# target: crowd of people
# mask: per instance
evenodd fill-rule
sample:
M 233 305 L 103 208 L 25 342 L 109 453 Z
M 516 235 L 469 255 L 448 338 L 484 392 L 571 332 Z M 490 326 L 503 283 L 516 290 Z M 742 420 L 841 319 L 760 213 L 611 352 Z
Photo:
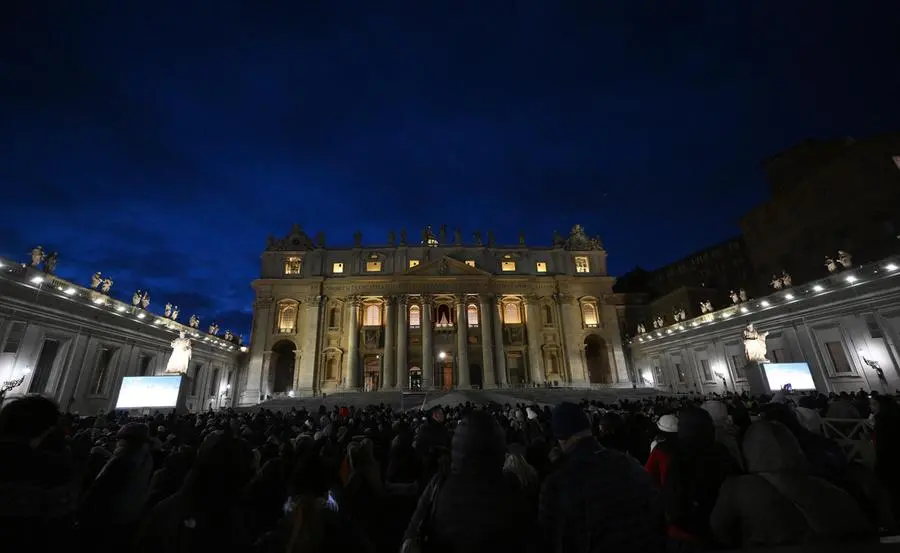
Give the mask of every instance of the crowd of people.
M 469 404 L 399 412 L 381 404 L 357 408 L 225 411 L 181 415 L 160 413 L 135 420 L 120 412 L 91 418 L 61 413 L 52 401 L 37 395 L 8 400 L 0 412 L 0 542 L 40 551 L 74 547 L 81 551 L 189 552 L 193 551 L 324 552 L 539 552 L 558 553 L 691 551 L 817 543 L 878 541 L 879 535 L 895 531 L 900 509 L 900 407 L 892 397 L 861 393 L 854 395 L 682 397 L 661 396 L 639 401 L 563 403 L 558 406 Z M 855 461 L 822 431 L 822 418 L 866 420 L 877 457 L 873 468 Z

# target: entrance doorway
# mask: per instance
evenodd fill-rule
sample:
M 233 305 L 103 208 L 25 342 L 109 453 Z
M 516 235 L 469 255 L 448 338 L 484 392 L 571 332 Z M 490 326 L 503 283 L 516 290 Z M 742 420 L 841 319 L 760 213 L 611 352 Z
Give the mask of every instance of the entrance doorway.
M 470 382 L 473 387 L 482 388 L 483 386 L 483 374 L 480 365 L 474 364 L 470 364 L 469 369 Z
M 584 339 L 585 353 L 585 358 L 590 383 L 607 383 L 611 382 L 610 375 L 608 353 L 606 342 L 600 337 L 596 335 L 589 335 Z
M 272 393 L 276 394 L 290 392 L 293 388 L 296 351 L 296 347 L 292 342 L 283 341 L 276 344 L 272 349 L 272 358 L 269 365 L 272 367 L 273 376 Z
M 444 361 L 441 370 L 441 385 L 442 389 L 447 390 L 452 389 L 454 383 L 453 380 L 453 361 L 449 360 Z
M 422 386 L 422 371 L 420 367 L 414 366 L 409 368 L 408 373 L 408 386 L 410 390 L 421 390 Z
M 380 377 L 380 357 L 376 355 L 370 355 L 365 357 L 364 362 L 364 391 L 374 391 L 378 389 Z
M 524 385 L 527 381 L 526 374 L 523 362 L 523 358 L 521 352 L 509 352 L 507 355 L 507 365 L 510 385 L 515 386 L 519 386 Z

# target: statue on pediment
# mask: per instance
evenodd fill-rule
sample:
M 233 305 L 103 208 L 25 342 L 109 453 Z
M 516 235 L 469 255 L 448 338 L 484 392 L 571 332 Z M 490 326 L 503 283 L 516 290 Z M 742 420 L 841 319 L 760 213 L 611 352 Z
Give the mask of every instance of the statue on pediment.
M 495 240 L 492 231 L 488 231 L 487 234 L 488 243 L 488 247 L 494 248 L 495 244 Z
M 173 307 L 171 315 L 171 320 L 176 321 L 179 316 L 180 312 L 180 310 L 178 306 L 177 305 Z
M 439 265 L 438 269 L 439 275 L 443 276 L 447 274 L 449 270 L 449 263 L 447 259 L 443 258 L 439 261 Z
M 58 260 L 58 253 L 53 251 L 46 259 L 44 265 L 44 271 L 49 274 L 54 274 Z
M 781 279 L 784 287 L 791 287 L 792 285 L 792 278 L 789 273 L 785 272 L 787 271 L 782 271 L 782 274 Z
M 483 245 L 482 236 L 480 231 L 477 230 L 473 232 L 473 240 L 474 244 L 478 246 L 482 246 Z
M 219 328 L 216 322 L 211 323 L 208 328 L 208 333 L 215 336 L 218 332 Z
M 580 251 L 591 250 L 598 250 L 602 249 L 602 243 L 599 237 L 589 238 L 586 234 L 582 225 L 576 223 L 571 230 L 569 236 L 565 242 L 565 248 L 568 250 Z
M 447 226 L 446 224 L 442 224 L 439 229 L 439 243 L 444 244 L 446 244 L 447 240 Z
M 132 297 L 132 305 L 135 306 L 139 306 L 141 302 L 142 295 L 142 291 L 139 289 L 137 290 L 136 290 Z
M 96 289 L 100 286 L 103 281 L 102 274 L 98 271 L 92 275 L 90 285 L 90 289 Z
M 189 326 L 192 328 L 199 328 L 200 320 L 196 315 L 197 314 L 192 314 L 189 320 Z
M 781 289 L 784 285 L 783 278 L 778 277 L 774 274 L 771 281 L 770 280 L 770 285 L 773 289 L 777 290 Z
M 322 248 L 324 248 L 326 244 L 326 237 L 324 232 L 320 231 L 316 234 L 315 238 L 317 247 Z
M 282 239 L 277 239 L 272 236 L 268 236 L 267 247 L 267 251 L 287 251 L 310 250 L 315 248 L 312 243 L 299 224 L 294 224 L 289 235 Z
M 171 317 L 173 306 L 170 302 L 165 304 L 164 313 L 164 317 L 169 318 Z
M 739 304 L 740 300 L 739 294 L 734 291 L 735 290 L 730 290 L 729 295 L 733 305 Z
M 402 246 L 406 246 L 407 244 L 407 233 L 406 229 L 401 229 L 400 234 L 400 245 Z
M 461 245 L 462 243 L 462 237 L 461 230 L 457 227 L 454 231 L 454 245 Z
M 142 296 L 141 299 L 141 304 L 142 308 L 146 310 L 149 306 L 150 302 L 150 296 L 148 291 L 145 291 Z
M 825 261 L 825 265 L 829 273 L 835 273 L 837 270 L 837 265 L 835 261 L 830 256 L 826 256 Z
M 393 230 L 392 230 L 388 232 L 388 245 L 392 247 L 395 245 L 395 234 Z
M 524 232 L 519 232 L 518 237 L 518 242 L 520 246 L 525 246 L 526 244 L 525 236 Z
M 355 231 L 353 235 L 354 247 L 358 248 L 362 246 L 362 235 L 361 231 L 357 230 L 358 231 Z
M 739 297 L 741 302 L 745 302 L 748 301 L 748 295 L 745 289 L 740 287 L 739 292 Z
M 233 337 L 233 335 L 231 331 L 227 329 L 226 330 L 224 335 L 224 339 L 227 341 L 232 341 Z
M 100 291 L 103 293 L 108 294 L 114 281 L 110 277 L 106 277 L 102 282 L 100 286 Z
M 43 261 L 45 257 L 45 252 L 40 244 L 31 250 L 31 266 L 38 267 Z
M 838 262 L 843 268 L 847 269 L 852 267 L 852 257 L 850 253 L 846 251 L 842 250 L 838 250 Z
M 552 237 L 552 243 L 554 247 L 560 247 L 564 246 L 566 241 L 564 237 L 557 232 L 559 231 L 553 230 Z
M 437 239 L 432 230 L 430 224 L 423 229 L 422 236 L 422 245 L 432 247 L 436 247 L 439 243 Z

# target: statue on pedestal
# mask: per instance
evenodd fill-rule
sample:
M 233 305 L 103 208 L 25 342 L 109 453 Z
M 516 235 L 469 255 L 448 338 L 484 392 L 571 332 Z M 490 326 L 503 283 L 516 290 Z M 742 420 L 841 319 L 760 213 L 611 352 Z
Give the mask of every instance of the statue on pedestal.
M 525 236 L 524 232 L 519 232 L 518 235 L 518 242 L 520 246 L 525 246 L 526 244 Z
M 176 321 L 180 313 L 179 307 L 176 304 L 172 310 L 171 317 L 172 321 Z
M 164 313 L 164 317 L 169 318 L 171 317 L 172 310 L 173 306 L 170 302 L 165 304 Z
M 178 338 L 171 342 L 172 352 L 165 371 L 167 373 L 174 373 L 185 374 L 188 370 L 192 351 L 190 339 L 187 338 L 184 331 L 181 331 Z
M 354 247 L 358 248 L 361 247 L 362 243 L 362 235 L 361 231 L 356 231 L 354 232 L 353 237 L 354 243 Z
M 238 335 L 237 340 L 238 345 L 243 345 L 243 335 Z
M 461 230 L 457 227 L 454 231 L 454 245 L 461 245 L 462 243 L 462 239 Z
M 316 243 L 317 247 L 322 248 L 324 248 L 326 244 L 326 238 L 325 233 L 320 231 L 315 236 Z
M 837 270 L 837 265 L 833 259 L 829 256 L 826 256 L 825 261 L 825 265 L 829 273 L 835 273 Z
M 97 289 L 103 281 L 102 277 L 101 272 L 97 271 L 91 278 L 90 287 L 92 289 Z
M 31 261 L 30 265 L 36 268 L 42 263 L 45 257 L 45 252 L 40 244 L 31 250 Z
M 49 274 L 54 274 L 58 260 L 58 252 L 53 252 L 46 258 L 44 266 L 44 271 Z
M 701 304 L 700 305 L 701 313 L 710 313 L 714 311 L 714 309 L 712 305 L 710 300 L 704 300 L 699 303 Z
M 745 289 L 741 288 L 739 290 L 739 297 L 741 302 L 746 302 L 748 299 L 748 295 Z
M 141 302 L 141 297 L 142 291 L 139 289 L 133 294 L 132 299 L 132 305 L 135 306 L 139 306 Z
M 740 299 L 739 295 L 733 290 L 729 291 L 729 296 L 731 300 L 733 305 L 735 305 L 739 303 Z
M 149 306 L 150 302 L 150 297 L 149 292 L 145 291 L 141 299 L 141 304 L 142 308 L 146 310 Z
M 107 277 L 102 281 L 100 288 L 101 292 L 107 294 L 109 293 L 114 281 L 111 278 Z
M 230 330 L 226 329 L 224 336 L 224 339 L 227 341 L 232 341 L 233 337 L 233 335 Z
M 852 257 L 850 253 L 843 250 L 838 250 L 838 262 L 843 268 L 847 269 L 852 267 Z
M 401 229 L 400 234 L 400 245 L 402 246 L 406 246 L 407 244 L 407 232 L 405 229 Z
M 439 243 L 444 245 L 447 241 L 447 226 L 446 224 L 442 224 L 439 229 Z
M 217 335 L 219 329 L 218 325 L 215 322 L 210 325 L 208 329 L 208 333 L 212 335 Z
M 743 340 L 745 352 L 748 361 L 760 363 L 768 363 L 767 354 L 766 338 L 769 332 L 759 332 L 755 329 L 753 324 L 749 323 L 743 332 Z
M 782 288 L 783 286 L 783 278 L 780 278 L 775 275 L 773 275 L 771 280 L 770 285 L 773 289 L 778 290 Z
M 489 230 L 487 233 L 488 244 L 488 248 L 489 247 L 493 248 L 495 245 L 495 241 L 493 233 Z
M 792 285 L 792 280 L 791 276 L 787 272 L 783 270 L 782 273 L 781 280 L 785 288 L 793 286 Z
M 480 231 L 477 230 L 473 232 L 473 240 L 474 244 L 478 246 L 482 246 L 483 245 L 482 236 Z
M 554 247 L 561 247 L 565 245 L 565 238 L 561 235 L 555 230 L 554 230 L 552 234 L 552 243 Z
M 393 230 L 390 230 L 388 234 L 388 245 L 392 248 L 395 244 L 395 234 Z
M 200 321 L 198 317 L 194 314 L 192 314 L 189 320 L 189 326 L 192 328 L 199 328 Z
M 665 326 L 665 322 L 663 317 L 661 316 L 659 316 L 656 318 L 657 328 L 661 328 Z
M 641 323 L 640 322 L 637 326 L 637 332 L 638 334 L 642 334 L 646 333 L 646 329 L 644 325 Z

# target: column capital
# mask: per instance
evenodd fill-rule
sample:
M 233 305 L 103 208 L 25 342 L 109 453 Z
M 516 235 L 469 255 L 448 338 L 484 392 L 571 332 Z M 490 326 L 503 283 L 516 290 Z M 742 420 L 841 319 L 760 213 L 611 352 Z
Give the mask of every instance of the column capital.
M 423 294 L 420 298 L 421 304 L 424 306 L 431 306 L 433 303 L 433 298 L 432 296 Z
M 555 299 L 562 304 L 572 304 L 575 300 L 575 296 L 568 294 L 558 293 L 553 295 Z
M 406 295 L 400 295 L 396 297 L 397 301 L 397 302 L 400 307 L 406 307 L 408 304 L 408 296 Z
M 499 294 L 495 295 L 494 294 L 493 301 L 495 305 L 495 306 L 499 306 L 502 304 L 503 300 L 503 296 Z
M 316 296 L 311 296 L 304 299 L 302 303 L 306 304 L 312 307 L 318 307 L 324 300 L 324 296 L 318 295 L 314 295 Z
M 479 294 L 478 297 L 479 303 L 483 304 L 484 305 L 488 305 L 491 303 L 493 299 L 493 295 L 489 294 Z
M 396 302 L 397 298 L 397 296 L 391 295 L 384 295 L 386 296 L 382 296 L 383 303 L 387 306 L 392 305 Z
M 458 295 L 454 295 L 454 305 L 458 306 L 461 305 L 465 306 L 467 302 L 467 296 L 464 294 L 456 294 Z
M 529 294 L 524 296 L 523 297 L 523 298 L 526 304 L 535 304 L 539 301 L 540 297 L 538 295 L 534 294 Z
M 359 307 L 361 300 L 360 296 L 354 295 L 352 296 L 348 296 L 346 297 L 346 301 L 353 307 Z

